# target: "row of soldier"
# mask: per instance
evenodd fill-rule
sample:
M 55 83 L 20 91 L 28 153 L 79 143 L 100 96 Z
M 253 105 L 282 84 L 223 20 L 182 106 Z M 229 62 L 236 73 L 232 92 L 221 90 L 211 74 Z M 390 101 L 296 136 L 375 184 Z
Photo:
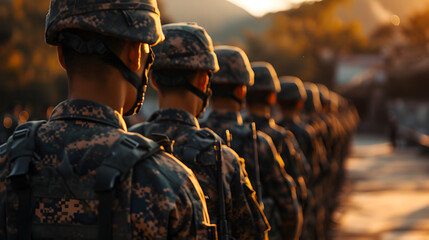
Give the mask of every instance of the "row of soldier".
M 66 69 L 69 81 L 69 99 L 56 106 L 48 122 L 43 121 L 31 122 L 18 126 L 8 142 L 0 147 L 0 239 L 268 239 L 325 239 L 343 174 L 343 164 L 351 136 L 357 123 L 356 113 L 346 100 L 321 85 L 304 84 L 296 77 L 277 77 L 274 68 L 267 62 L 250 62 L 243 50 L 232 46 L 213 46 L 210 36 L 203 28 L 193 23 L 160 24 L 156 1 L 58 1 L 52 0 L 46 23 L 46 42 L 57 46 L 60 63 Z M 159 92 L 159 109 L 145 122 L 132 126 L 128 131 L 122 115 L 132 115 L 140 110 L 148 80 L 149 69 L 151 83 Z M 211 110 L 200 125 L 199 120 L 210 100 Z M 246 113 L 244 120 L 241 115 L 245 106 Z M 272 110 L 277 106 L 276 115 Z

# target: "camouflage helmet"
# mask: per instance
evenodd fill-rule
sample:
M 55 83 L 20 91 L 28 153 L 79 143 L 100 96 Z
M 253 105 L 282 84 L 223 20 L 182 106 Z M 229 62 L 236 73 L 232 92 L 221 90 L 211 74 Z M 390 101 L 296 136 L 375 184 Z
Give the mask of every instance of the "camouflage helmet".
M 167 69 L 200 70 L 207 70 L 215 72 L 219 70 L 219 67 L 216 55 L 214 52 L 212 40 L 211 38 L 204 28 L 194 23 L 176 23 L 172 24 L 168 24 L 161 26 L 166 38 L 164 41 L 153 48 L 156 58 L 151 69 Z
M 160 16 L 156 0 L 55 0 L 51 0 L 50 8 L 46 18 L 45 39 L 48 44 L 57 45 L 60 43 L 59 34 L 63 29 L 79 29 L 86 30 L 120 38 L 132 40 L 153 45 L 163 40 L 164 37 L 161 29 Z
M 330 96 L 329 89 L 324 85 L 319 83 L 317 84 L 316 84 L 319 91 L 321 105 L 324 107 L 328 107 L 330 104 Z
M 217 73 L 214 74 L 212 78 L 212 82 L 214 85 L 219 84 L 232 84 L 241 85 L 252 86 L 254 82 L 254 73 L 252 69 L 248 58 L 244 51 L 237 47 L 229 46 L 216 46 L 214 50 L 218 58 L 220 69 Z
M 302 81 L 298 77 L 290 76 L 283 76 L 279 78 L 281 90 L 277 95 L 277 99 L 279 102 L 286 101 L 296 101 L 301 100 L 305 101 L 307 97 L 307 94 Z
M 252 62 L 251 65 L 254 72 L 255 77 L 254 78 L 254 85 L 248 88 L 248 92 L 264 91 L 269 92 L 280 92 L 280 84 L 275 70 L 271 64 L 267 62 Z
M 337 112 L 338 110 L 338 103 L 339 99 L 338 94 L 332 91 L 329 91 L 329 99 L 330 99 L 328 107 L 329 111 L 333 112 Z
M 304 110 L 307 112 L 320 112 L 322 108 L 320 98 L 320 94 L 318 88 L 316 84 L 309 82 L 305 82 L 304 85 L 307 94 L 307 98 L 304 105 Z

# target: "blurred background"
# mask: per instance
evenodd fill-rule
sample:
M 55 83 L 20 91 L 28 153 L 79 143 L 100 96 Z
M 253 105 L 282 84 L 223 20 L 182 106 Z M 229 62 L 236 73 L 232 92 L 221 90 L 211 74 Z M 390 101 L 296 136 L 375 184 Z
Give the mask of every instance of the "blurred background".
M 274 66 L 279 76 L 294 75 L 305 81 L 322 83 L 347 98 L 356 106 L 361 120 L 354 146 L 354 153 L 347 162 L 348 180 L 344 193 L 346 197 L 340 209 L 333 218 L 339 226 L 334 239 L 424 240 L 429 238 L 429 162 L 424 154 L 429 152 L 429 0 L 258 0 L 158 0 L 161 11 L 163 23 L 184 21 L 195 22 L 206 28 L 216 45 L 225 44 L 238 46 L 245 50 L 251 61 L 268 61 Z M 0 0 L 0 144 L 4 142 L 18 124 L 34 119 L 47 119 L 57 103 L 67 98 L 67 78 L 57 59 L 56 48 L 46 45 L 44 41 L 44 31 L 45 17 L 49 7 L 49 0 Z M 137 118 L 144 119 L 157 109 L 157 93 L 150 87 L 141 113 Z M 136 118 L 127 119 L 131 125 Z M 395 152 L 391 146 L 397 146 Z
M 419 140 L 416 132 L 423 134 L 429 132 L 428 110 L 426 93 L 429 86 L 429 0 L 324 0 L 320 1 L 288 0 L 159 0 L 163 23 L 183 21 L 197 22 L 207 29 L 216 44 L 229 44 L 239 46 L 245 50 L 251 61 L 267 61 L 273 64 L 279 75 L 295 75 L 306 81 L 322 83 L 351 100 L 357 106 L 361 119 L 360 131 L 383 133 L 389 132 L 389 126 L 397 126 L 410 138 Z M 55 105 L 67 97 L 67 83 L 65 73 L 58 63 L 56 49 L 44 44 L 44 20 L 49 7 L 49 1 L 1 0 L 0 5 L 0 107 L 1 125 L 0 142 L 4 142 L 7 135 L 16 124 L 32 119 L 47 118 Z M 142 114 L 145 118 L 157 108 L 154 91 L 149 91 Z

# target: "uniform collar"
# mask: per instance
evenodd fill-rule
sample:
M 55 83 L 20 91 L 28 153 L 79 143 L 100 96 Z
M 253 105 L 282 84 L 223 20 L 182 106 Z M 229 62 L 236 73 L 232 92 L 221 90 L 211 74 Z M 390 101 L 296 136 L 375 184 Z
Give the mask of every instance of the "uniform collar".
M 213 110 L 212 111 L 209 116 L 209 118 L 212 118 L 217 120 L 218 121 L 233 122 L 239 124 L 237 125 L 241 125 L 243 124 L 243 120 L 240 112 L 229 111 Z
M 127 128 L 124 120 L 121 114 L 113 109 L 105 105 L 91 101 L 87 100 L 77 99 L 69 99 L 64 101 L 57 105 L 53 111 L 49 121 L 62 120 L 76 120 L 89 121 L 107 125 L 127 131 Z
M 180 122 L 184 124 L 189 125 L 198 129 L 200 128 L 199 122 L 198 122 L 197 118 L 193 116 L 193 115 L 186 111 L 177 109 L 162 109 L 164 110 L 159 110 L 154 113 L 149 119 L 150 122 L 171 121 Z

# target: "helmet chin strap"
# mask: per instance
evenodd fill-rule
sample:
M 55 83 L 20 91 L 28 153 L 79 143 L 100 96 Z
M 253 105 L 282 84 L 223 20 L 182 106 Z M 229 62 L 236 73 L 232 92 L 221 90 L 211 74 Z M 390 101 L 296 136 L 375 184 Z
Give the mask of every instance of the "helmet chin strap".
M 198 112 L 196 117 L 199 118 L 203 113 L 207 107 L 209 103 L 209 98 L 211 97 L 212 93 L 211 89 L 208 87 L 206 92 L 204 92 L 197 88 L 187 81 L 186 81 L 183 87 L 191 92 L 198 97 L 203 101 L 202 107 L 199 112 Z
M 228 89 L 216 90 L 215 88 L 215 96 L 218 97 L 224 97 L 231 98 L 242 106 L 243 104 L 243 99 L 238 98 L 235 94 L 234 91 L 236 90 L 232 89 Z
M 123 115 L 127 116 L 132 115 L 140 111 L 143 103 L 144 97 L 148 82 L 148 76 L 147 78 L 148 71 L 153 61 L 154 57 L 152 50 L 148 59 L 146 62 L 144 69 L 143 76 L 139 77 L 135 72 L 131 71 L 115 53 L 109 49 L 105 42 L 99 39 L 86 41 L 79 36 L 75 34 L 68 32 L 61 32 L 59 35 L 59 40 L 61 44 L 70 48 L 81 54 L 96 54 L 100 56 L 103 61 L 112 65 L 118 69 L 122 74 L 126 80 L 130 83 L 137 89 L 137 94 L 135 104 Z

